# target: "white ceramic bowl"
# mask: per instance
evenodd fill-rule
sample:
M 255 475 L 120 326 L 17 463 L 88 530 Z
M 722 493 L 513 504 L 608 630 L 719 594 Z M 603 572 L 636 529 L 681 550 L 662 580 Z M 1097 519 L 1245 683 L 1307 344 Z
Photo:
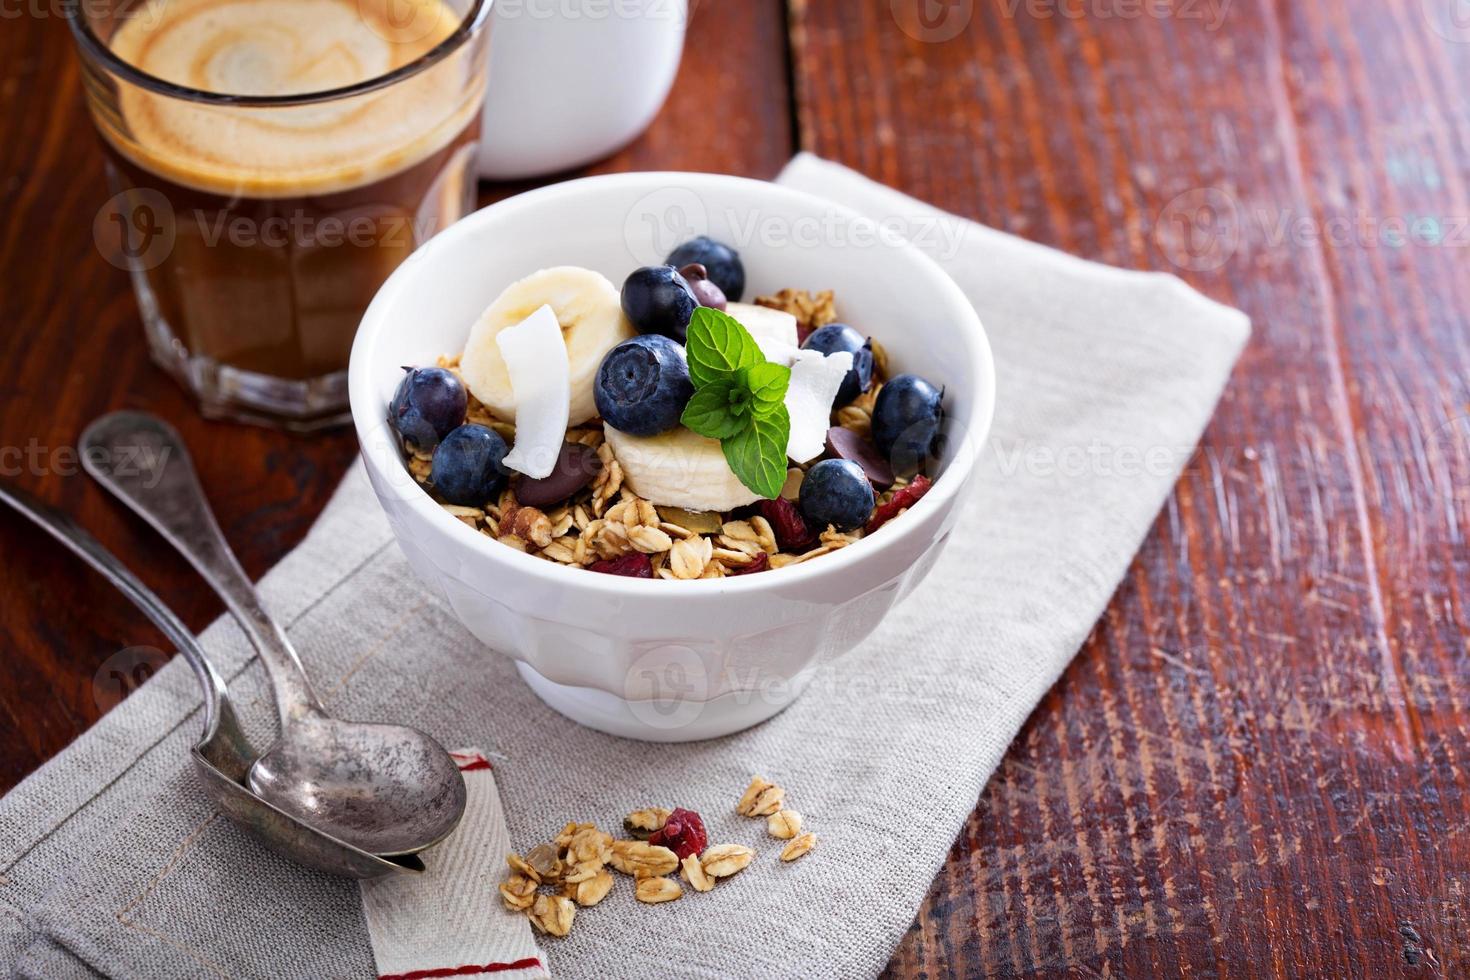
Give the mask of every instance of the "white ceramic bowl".
M 818 665 L 850 650 L 925 576 L 947 538 L 991 424 L 995 384 L 991 354 L 977 315 L 959 288 L 926 255 L 885 235 L 877 223 L 817 197 L 759 181 L 703 174 L 641 173 L 588 178 L 532 191 L 475 213 L 433 238 L 390 277 L 364 316 L 349 365 L 351 405 L 369 476 L 399 543 L 415 571 L 485 645 L 514 658 L 525 681 L 552 707 L 580 723 L 617 735 L 659 741 L 682 741 L 725 735 L 770 718 L 800 694 Z M 460 350 L 472 323 L 505 285 L 542 267 L 567 264 L 597 268 L 616 283 L 697 232 L 710 234 L 742 251 L 749 282 L 746 299 L 785 287 L 835 289 L 844 319 L 883 342 L 895 371 L 912 371 L 946 387 L 947 444 L 935 486 L 913 509 L 854 546 L 796 566 L 748 576 L 689 582 L 626 579 L 564 567 L 510 549 L 470 529 L 442 509 L 409 477 L 384 418 L 402 368 Z

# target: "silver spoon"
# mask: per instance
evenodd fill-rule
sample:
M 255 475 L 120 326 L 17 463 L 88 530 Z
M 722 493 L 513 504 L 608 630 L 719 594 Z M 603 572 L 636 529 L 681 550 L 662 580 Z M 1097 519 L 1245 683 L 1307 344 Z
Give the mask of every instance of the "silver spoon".
M 162 420 L 142 412 L 117 412 L 98 419 L 82 434 L 80 449 L 85 470 L 152 525 L 184 555 L 221 598 L 257 648 L 274 689 L 280 721 L 279 739 L 249 768 L 248 783 L 263 799 L 327 834 L 381 857 L 412 854 L 438 843 L 453 830 L 465 810 L 466 790 L 458 767 L 442 746 L 423 732 L 404 726 L 336 720 L 323 709 L 288 638 L 264 608 L 216 523 L 180 436 Z
M 0 482 L 0 500 L 25 516 L 82 559 L 115 586 L 167 636 L 193 670 L 203 690 L 204 730 L 191 752 L 205 788 L 219 809 L 236 823 L 261 837 L 272 849 L 296 861 L 331 874 L 368 880 L 406 871 L 424 871 L 424 864 L 415 856 L 387 859 L 370 854 L 318 831 L 260 798 L 243 785 L 246 774 L 256 753 L 241 730 L 225 684 L 204 655 L 193 634 L 156 595 L 138 580 L 121 562 L 67 516 L 39 502 L 25 492 Z

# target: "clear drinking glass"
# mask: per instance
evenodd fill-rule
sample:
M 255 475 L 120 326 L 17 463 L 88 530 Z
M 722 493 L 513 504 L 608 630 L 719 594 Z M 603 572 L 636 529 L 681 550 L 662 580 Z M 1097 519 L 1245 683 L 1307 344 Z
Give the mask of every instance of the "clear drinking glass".
M 153 358 L 196 395 L 205 414 L 308 430 L 347 420 L 346 362 L 358 321 L 380 285 L 417 245 L 474 207 L 473 162 L 485 89 L 489 0 L 85 0 L 72 10 L 71 25 L 81 56 L 87 101 L 103 140 L 114 197 L 93 228 L 99 244 L 130 272 Z

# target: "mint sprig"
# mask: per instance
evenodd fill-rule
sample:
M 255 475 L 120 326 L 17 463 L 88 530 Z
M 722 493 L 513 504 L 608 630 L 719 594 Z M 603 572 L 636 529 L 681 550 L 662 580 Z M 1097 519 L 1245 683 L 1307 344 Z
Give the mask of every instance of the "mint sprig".
M 790 418 L 784 402 L 790 380 L 790 367 L 768 362 L 752 336 L 736 319 L 716 309 L 701 307 L 694 312 L 685 343 L 690 376 L 696 390 L 681 416 L 681 423 L 697 433 L 720 441 L 730 469 L 745 486 L 767 500 L 778 496 L 785 480 Z

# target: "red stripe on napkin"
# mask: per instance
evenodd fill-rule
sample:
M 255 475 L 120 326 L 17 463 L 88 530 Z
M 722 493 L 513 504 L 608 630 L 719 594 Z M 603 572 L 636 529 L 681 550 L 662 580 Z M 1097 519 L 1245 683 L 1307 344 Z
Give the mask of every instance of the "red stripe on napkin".
M 444 968 L 389 975 L 380 975 L 379 980 L 432 980 L 438 978 L 478 975 L 541 967 L 539 958 L 531 957 L 508 963 L 496 963 L 481 965 L 468 965 L 455 968 Z M 484 763 L 484 768 L 489 768 L 489 763 Z

